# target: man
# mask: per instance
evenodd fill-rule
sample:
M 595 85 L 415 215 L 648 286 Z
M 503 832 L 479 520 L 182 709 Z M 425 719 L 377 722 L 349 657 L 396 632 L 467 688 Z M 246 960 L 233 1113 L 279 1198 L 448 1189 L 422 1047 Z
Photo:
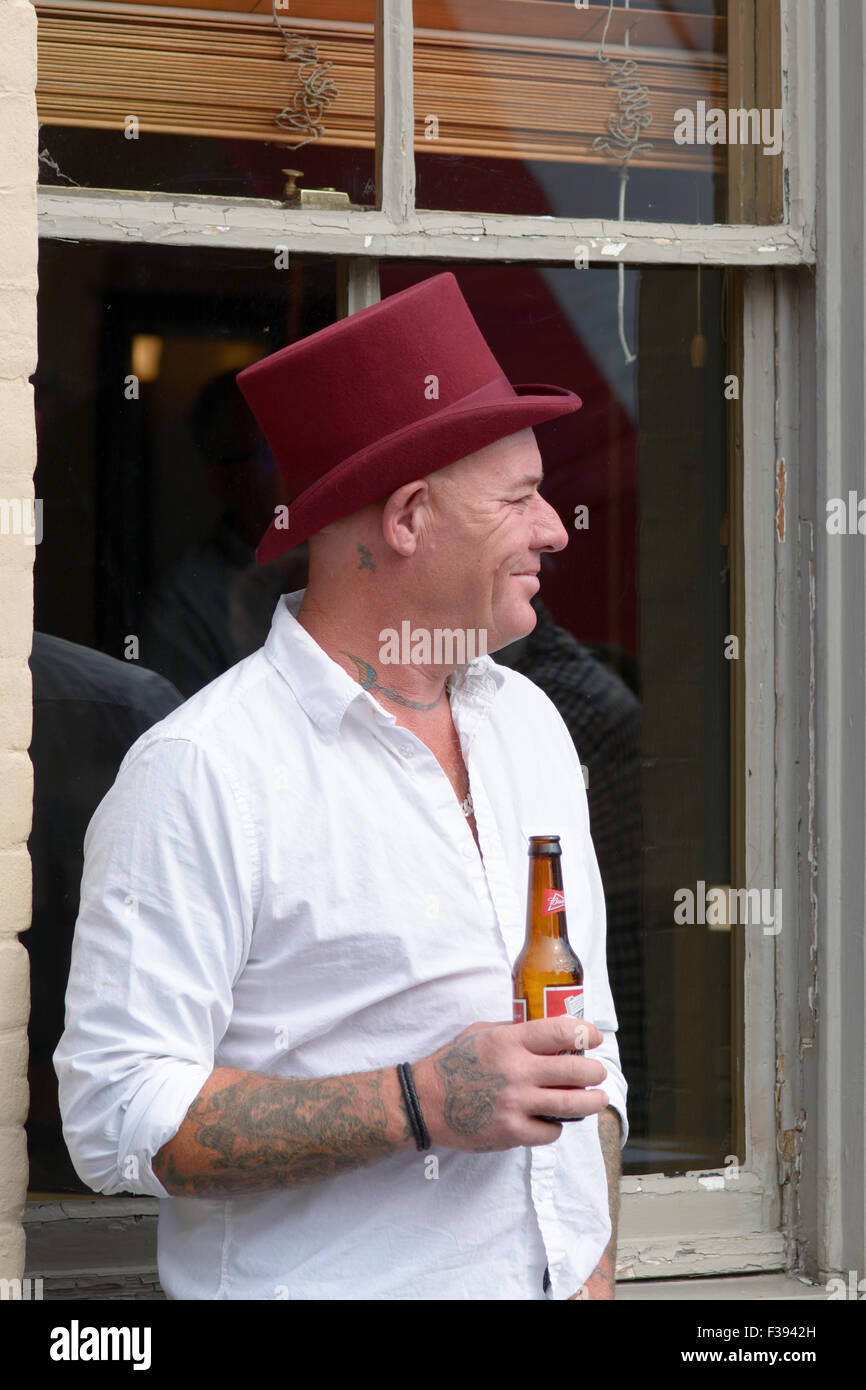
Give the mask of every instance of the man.
M 33 907 L 31 927 L 23 939 L 30 957 L 31 995 L 28 1078 L 30 1101 L 27 1125 L 30 1190 L 86 1192 L 73 1170 L 62 1138 L 56 1076 L 51 1059 L 64 1027 L 64 1002 L 82 873 L 82 845 L 92 814 L 113 783 L 125 753 L 141 734 L 183 702 L 179 691 L 153 671 L 51 635 L 34 632 L 30 663 L 33 687 L 33 721 L 30 753 L 33 765 L 33 826 L 29 844 L 33 875 Z
M 88 830 L 82 900 L 67 998 L 67 1028 L 56 1054 L 67 1143 L 79 1174 L 94 1188 L 160 1196 L 159 1273 L 168 1297 L 211 1299 L 517 1299 L 613 1297 L 618 1154 L 628 1129 L 605 960 L 604 903 L 577 754 L 555 707 L 531 682 L 482 656 L 461 665 L 435 645 L 436 631 L 478 636 L 493 651 L 531 630 L 540 556 L 567 544 L 562 523 L 539 495 L 540 459 L 530 425 L 580 407 L 579 397 L 560 388 L 507 383 L 450 273 L 436 276 L 280 351 L 238 377 L 294 496 L 288 519 L 278 514 L 256 552 L 262 564 L 309 537 L 309 586 L 279 600 L 268 641 L 138 741 Z M 511 1024 L 511 964 L 523 945 L 528 835 L 559 833 L 571 940 L 585 966 L 586 1056 L 575 1056 L 576 1024 L 565 1018 Z M 390 633 L 409 623 L 414 659 L 395 665 Z M 585 1122 L 563 1126 L 537 1118 L 551 1113 Z

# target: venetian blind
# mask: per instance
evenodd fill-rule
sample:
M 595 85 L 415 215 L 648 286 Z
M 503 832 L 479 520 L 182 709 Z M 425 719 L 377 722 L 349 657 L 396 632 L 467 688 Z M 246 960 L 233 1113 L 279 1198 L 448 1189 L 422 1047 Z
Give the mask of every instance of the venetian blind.
M 336 93 L 321 118 L 320 143 L 370 148 L 374 142 L 374 0 L 295 0 L 278 10 L 282 33 L 266 0 L 252 6 L 241 0 L 186 0 L 185 7 L 56 0 L 37 4 L 39 65 L 37 100 L 41 123 L 122 130 L 126 116 L 137 115 L 140 131 L 297 143 L 303 136 L 277 123 L 276 116 L 300 102 L 300 95 L 332 82 Z M 724 108 L 727 98 L 726 20 L 677 8 L 654 10 L 595 4 L 582 9 L 549 0 L 415 0 L 416 139 L 425 149 L 424 121 L 432 115 L 438 123 L 436 151 L 446 154 L 603 163 L 612 155 L 592 142 L 608 133 L 610 114 L 622 109 L 618 90 L 607 79 L 622 60 L 634 60 L 652 122 L 644 131 L 651 148 L 638 150 L 629 158 L 632 166 L 686 169 L 725 163 L 725 151 L 718 146 L 674 143 L 674 112 L 700 101 Z M 288 31 L 315 45 L 306 64 L 290 59 L 285 48 Z M 606 64 L 599 59 L 600 40 L 607 20 Z

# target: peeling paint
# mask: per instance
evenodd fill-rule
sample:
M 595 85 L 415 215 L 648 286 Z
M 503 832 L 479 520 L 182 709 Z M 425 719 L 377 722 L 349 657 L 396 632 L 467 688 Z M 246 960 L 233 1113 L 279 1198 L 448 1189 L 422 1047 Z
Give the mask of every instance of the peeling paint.
M 153 242 L 165 235 L 165 223 L 174 223 L 173 234 L 190 245 L 207 243 L 217 236 L 228 245 L 255 248 L 290 239 L 291 249 L 304 250 L 309 237 L 322 233 L 359 248 L 372 227 L 390 248 L 407 246 L 411 254 L 429 247 L 442 256 L 462 252 L 468 239 L 478 236 L 478 254 L 521 258 L 521 246 L 539 248 L 554 261 L 571 261 L 574 240 L 593 245 L 593 250 L 623 241 L 622 264 L 712 264 L 725 265 L 812 264 L 816 260 L 813 230 L 790 226 L 785 228 L 683 225 L 589 219 L 529 218 L 520 216 L 424 211 L 396 218 L 372 209 L 348 211 L 287 208 L 281 200 L 229 198 L 135 190 L 97 190 L 52 185 L 36 191 L 41 234 L 89 240 L 98 226 L 100 239 L 122 242 L 131 238 Z
M 776 498 L 776 524 L 777 536 L 780 542 L 785 542 L 785 506 L 786 470 L 785 460 L 783 458 L 778 461 L 776 476 L 777 481 Z
M 621 1254 L 624 1266 L 633 1268 L 637 1278 L 679 1277 L 756 1273 L 784 1270 L 785 1256 L 783 1238 L 780 1232 L 754 1234 L 737 1233 L 727 1237 L 714 1234 L 701 1237 L 697 1246 L 683 1246 L 675 1237 L 665 1240 L 641 1239 L 638 1247 L 632 1240 Z

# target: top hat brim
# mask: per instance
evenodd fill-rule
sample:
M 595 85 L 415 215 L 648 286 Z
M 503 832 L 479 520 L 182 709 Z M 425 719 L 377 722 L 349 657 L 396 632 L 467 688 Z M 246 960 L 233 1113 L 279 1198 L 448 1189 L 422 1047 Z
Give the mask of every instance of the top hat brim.
M 405 483 L 426 476 L 502 438 L 582 408 L 581 398 L 566 388 L 534 383 L 512 385 L 514 397 L 470 404 L 457 403 L 385 436 L 339 463 L 289 503 L 287 519 L 277 514 L 256 549 L 256 561 L 263 566 L 287 550 L 295 547 L 328 524 L 385 497 Z

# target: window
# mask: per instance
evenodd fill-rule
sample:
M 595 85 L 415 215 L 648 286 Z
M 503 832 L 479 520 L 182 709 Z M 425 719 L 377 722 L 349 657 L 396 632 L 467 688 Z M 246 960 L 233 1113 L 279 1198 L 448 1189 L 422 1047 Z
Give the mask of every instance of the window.
M 334 188 L 336 205 L 371 206 L 374 192 L 374 57 L 372 0 L 337 0 L 248 5 L 235 0 L 220 8 L 159 6 L 59 1 L 39 5 L 39 73 L 37 95 L 41 132 L 40 180 L 65 185 L 141 188 L 299 201 L 303 195 L 302 172 L 309 186 Z M 297 184 L 290 171 L 304 151 Z
M 565 216 L 625 216 L 646 220 L 726 221 L 727 159 L 724 144 L 675 143 L 678 111 L 727 106 L 727 7 L 723 0 L 691 0 L 685 5 L 666 4 L 661 0 L 634 0 L 629 6 L 601 3 L 577 7 L 569 0 L 509 0 L 505 3 L 444 4 L 439 0 L 415 0 L 415 92 L 418 147 L 418 194 L 418 206 Z
M 771 0 L 574 6 L 559 0 L 513 0 L 452 6 L 416 0 L 414 35 L 408 0 L 380 0 L 374 15 L 357 6 L 352 23 L 374 25 L 370 150 L 376 187 L 365 196 L 318 161 L 329 148 L 349 171 L 354 151 L 336 107 L 321 136 L 293 155 L 294 165 L 350 194 L 350 205 L 281 200 L 272 172 L 266 193 L 244 179 L 208 189 L 193 146 L 179 146 L 175 174 L 146 183 L 146 123 L 122 170 L 96 142 L 67 173 L 91 188 L 45 183 L 39 196 L 45 251 L 42 316 L 49 336 L 72 277 L 85 282 L 94 340 L 112 343 L 110 371 L 127 376 L 133 356 L 166 364 L 141 390 L 136 411 L 113 400 L 76 461 L 46 452 L 46 480 L 83 481 L 81 510 L 94 543 L 92 576 L 70 591 L 61 578 L 78 544 L 70 530 L 54 553 L 40 546 L 37 613 L 65 613 L 63 634 L 123 658 L 118 645 L 142 623 L 147 594 L 183 557 L 184 539 L 204 536 L 213 514 L 202 461 L 178 456 L 175 426 L 206 379 L 319 323 L 450 266 L 511 380 L 555 381 L 579 389 L 585 409 L 540 437 L 550 497 L 571 530 L 571 546 L 544 577 L 542 623 L 550 648 L 500 654 L 559 687 L 591 674 L 618 717 L 584 762 L 612 924 L 609 955 L 628 1078 L 644 1077 L 632 1100 L 633 1132 L 626 1151 L 620 1254 L 626 1273 L 653 1275 L 780 1267 L 784 1260 L 775 1187 L 774 1114 L 766 1068 L 773 1038 L 773 922 L 731 920 L 732 889 L 772 889 L 772 828 L 745 769 L 766 732 L 749 692 L 766 679 L 766 597 L 757 582 L 761 529 L 774 519 L 757 442 L 772 441 L 773 399 L 760 365 L 773 360 L 773 269 L 810 262 L 809 191 L 800 178 L 790 122 L 784 122 L 784 153 L 765 153 L 760 142 L 692 145 L 673 139 L 673 110 L 711 100 L 725 113 L 760 102 L 772 138 L 784 47 L 792 74 L 804 40 Z M 590 152 L 597 123 L 619 100 L 608 69 L 634 60 L 655 74 L 656 149 L 629 159 L 625 207 L 620 202 L 622 166 L 609 149 Z M 329 7 L 336 70 L 355 53 L 345 13 Z M 586 120 L 556 129 L 569 83 Z M 674 919 L 675 908 L 679 889 L 692 893 L 693 921 Z M 707 895 L 716 888 L 727 909 L 708 920 Z M 189 389 L 182 406 L 170 382 L 180 370 Z M 214 129 L 195 138 L 218 146 L 227 134 Z M 258 10 L 262 30 L 278 38 L 273 20 Z M 112 474 L 97 460 L 131 459 Z M 607 19 L 607 65 L 597 54 Z

